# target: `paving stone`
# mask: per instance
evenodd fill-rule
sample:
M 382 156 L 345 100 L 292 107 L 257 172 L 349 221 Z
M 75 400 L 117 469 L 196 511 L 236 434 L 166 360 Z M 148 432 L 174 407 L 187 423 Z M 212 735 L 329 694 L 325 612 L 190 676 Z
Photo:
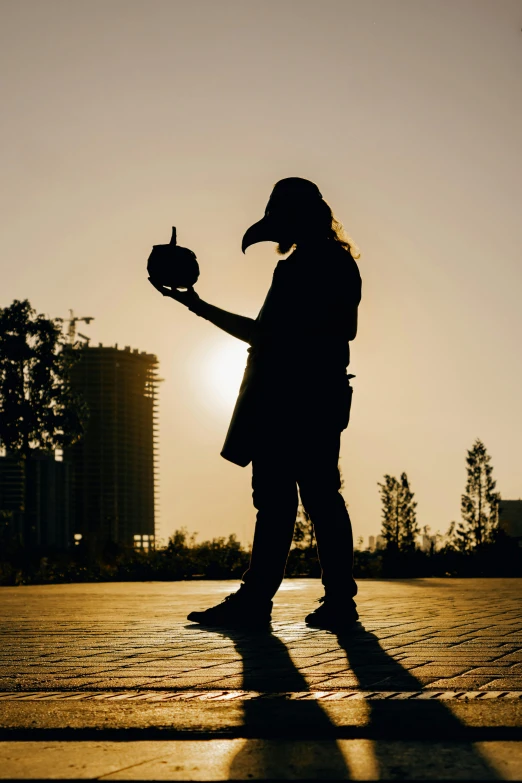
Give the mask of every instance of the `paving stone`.
M 461 676 L 450 678 L 443 678 L 437 679 L 431 683 L 430 688 L 443 688 L 449 690 L 472 690 L 481 689 L 493 680 L 493 676 L 481 676 L 469 675 L 471 676 L 461 675 Z
M 508 677 L 504 676 L 504 677 L 492 680 L 487 687 L 496 690 L 522 690 L 522 676 L 516 676 Z
M 473 668 L 469 673 L 472 676 L 486 676 L 486 675 L 498 677 L 511 676 L 511 670 L 505 666 L 496 666 L 490 665 L 488 666 L 481 666 Z
M 307 628 L 303 619 L 323 591 L 317 579 L 286 580 L 275 599 L 273 634 L 254 638 L 249 634 L 216 633 L 188 623 L 185 616 L 188 610 L 212 605 L 238 587 L 233 581 L 215 582 L 130 583 L 1 588 L 0 661 L 5 661 L 0 689 L 69 689 L 166 687 L 175 689 L 237 687 L 257 688 L 256 683 L 270 683 L 275 690 L 303 690 L 323 681 L 337 683 L 331 687 L 357 687 L 363 690 L 385 682 L 390 689 L 481 688 L 509 680 L 511 689 L 521 687 L 522 655 L 522 580 L 360 580 L 358 600 L 361 623 L 345 640 L 325 631 Z
M 340 676 L 338 677 L 326 677 L 318 681 L 317 686 L 324 690 L 347 689 L 359 689 L 359 681 L 354 677 L 344 677 Z
M 469 669 L 465 666 L 445 665 L 427 664 L 415 667 L 409 670 L 414 677 L 418 678 L 424 675 L 432 678 L 443 677 L 453 677 L 462 674 Z

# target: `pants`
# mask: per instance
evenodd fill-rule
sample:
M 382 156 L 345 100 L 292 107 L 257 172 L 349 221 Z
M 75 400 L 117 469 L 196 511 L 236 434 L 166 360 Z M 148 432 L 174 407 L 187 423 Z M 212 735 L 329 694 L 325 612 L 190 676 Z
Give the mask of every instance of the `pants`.
M 271 599 L 279 587 L 284 576 L 286 562 L 292 542 L 298 506 L 298 486 L 303 505 L 313 522 L 326 597 L 342 600 L 350 599 L 357 594 L 357 586 L 353 578 L 353 536 L 350 518 L 340 491 L 340 476 L 338 467 L 340 443 L 340 433 L 338 427 L 307 427 L 291 436 L 281 434 L 281 429 L 266 427 L 258 435 L 252 463 L 253 502 L 257 512 L 256 524 L 250 566 L 243 576 L 244 588 L 253 591 L 258 597 Z

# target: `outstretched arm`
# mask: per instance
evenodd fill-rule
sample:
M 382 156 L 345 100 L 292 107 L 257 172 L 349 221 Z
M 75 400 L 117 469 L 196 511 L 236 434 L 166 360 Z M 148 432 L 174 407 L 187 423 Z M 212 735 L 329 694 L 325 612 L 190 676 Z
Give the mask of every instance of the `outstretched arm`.
M 188 308 L 193 312 L 209 321 L 221 329 L 235 337 L 247 343 L 252 344 L 255 339 L 255 334 L 257 325 L 255 320 L 247 317 L 232 313 L 205 302 L 198 298 L 196 306 Z
M 175 299 L 183 304 L 194 313 L 208 320 L 222 330 L 243 341 L 252 344 L 255 340 L 257 329 L 257 322 L 253 319 L 226 311 L 210 304 L 201 299 L 194 289 L 190 288 L 185 291 L 167 288 L 154 282 L 149 278 L 152 285 L 165 296 Z

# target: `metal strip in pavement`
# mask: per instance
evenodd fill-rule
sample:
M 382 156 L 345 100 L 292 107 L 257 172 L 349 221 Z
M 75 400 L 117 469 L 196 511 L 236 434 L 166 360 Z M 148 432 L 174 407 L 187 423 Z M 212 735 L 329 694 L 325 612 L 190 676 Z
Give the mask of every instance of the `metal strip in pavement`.
M 457 701 L 479 700 L 483 701 L 502 700 L 522 700 L 522 690 L 498 691 L 443 691 L 439 690 L 407 691 L 364 691 L 346 690 L 290 692 L 260 692 L 240 690 L 195 690 L 187 691 L 157 690 L 151 691 L 127 690 L 125 691 L 60 691 L 0 692 L 0 702 L 11 701 L 74 701 L 131 702 L 204 701 L 228 702 L 238 700 L 268 699 L 326 701 L 353 700 L 424 700 Z

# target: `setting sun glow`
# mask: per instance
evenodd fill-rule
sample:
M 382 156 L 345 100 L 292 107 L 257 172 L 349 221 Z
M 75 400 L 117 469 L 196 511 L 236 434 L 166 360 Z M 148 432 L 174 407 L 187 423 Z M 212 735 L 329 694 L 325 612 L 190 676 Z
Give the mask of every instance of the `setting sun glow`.
M 216 340 L 209 341 L 209 345 L 205 348 L 205 352 L 198 363 L 198 374 L 199 386 L 204 394 L 209 407 L 218 412 L 232 411 L 240 386 L 247 358 L 247 344 L 232 338 L 220 338 Z

